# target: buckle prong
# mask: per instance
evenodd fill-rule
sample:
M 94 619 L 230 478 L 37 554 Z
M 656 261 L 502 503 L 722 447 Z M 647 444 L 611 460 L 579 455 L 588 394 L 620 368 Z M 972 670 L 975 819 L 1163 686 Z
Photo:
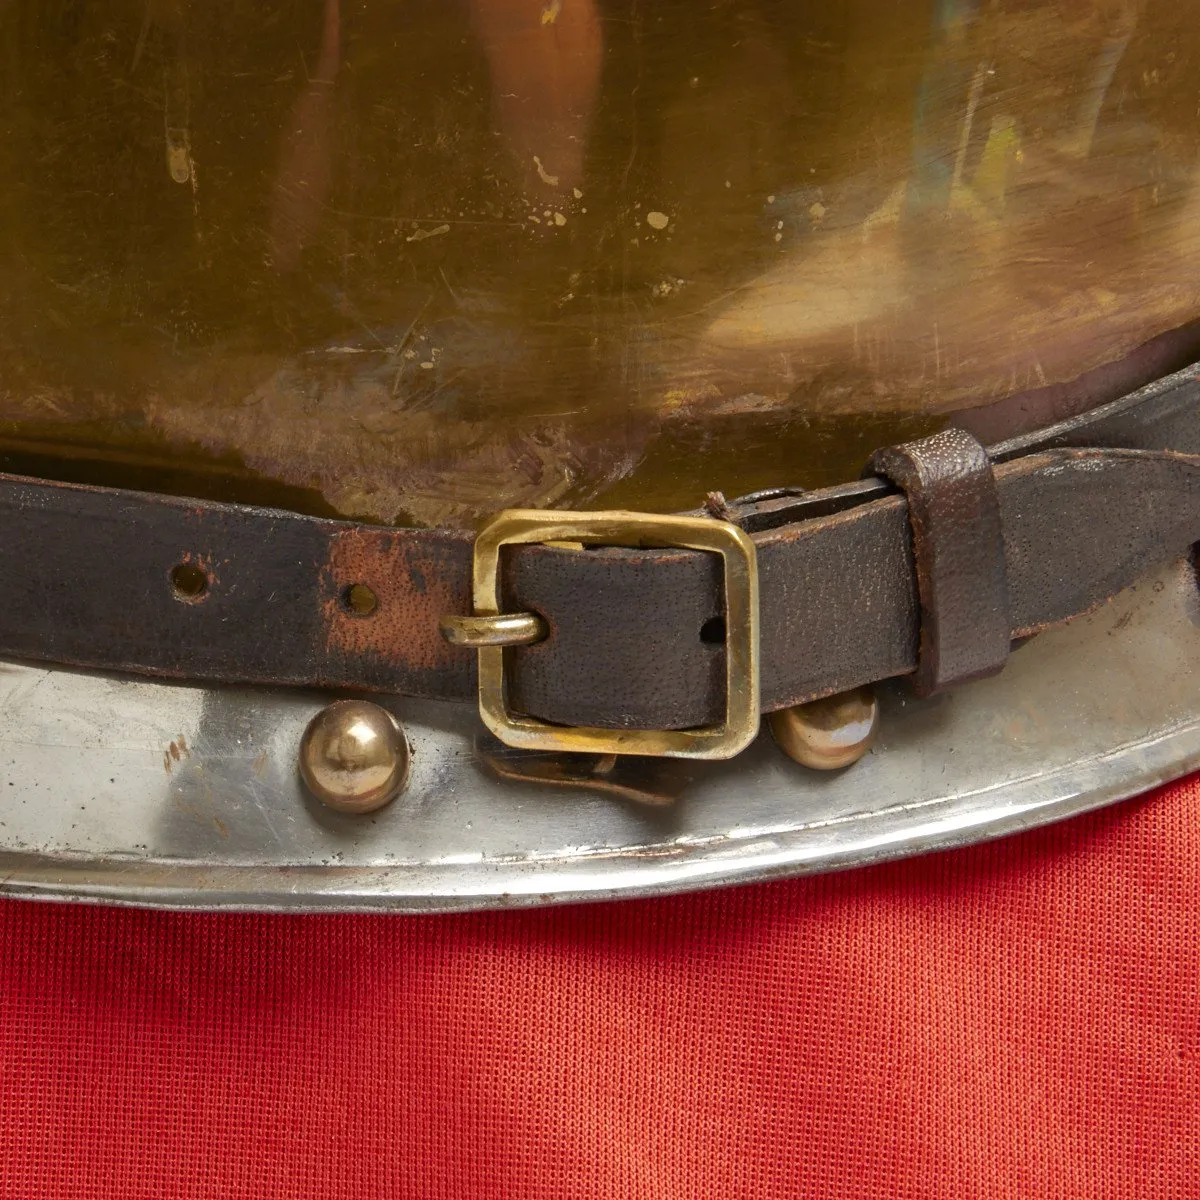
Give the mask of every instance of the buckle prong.
M 532 612 L 482 616 L 446 615 L 439 620 L 439 628 L 446 641 L 454 645 L 471 648 L 517 646 L 533 644 L 544 639 L 548 632 L 544 620 Z
M 441 629 L 448 640 L 478 648 L 479 704 L 482 721 L 502 742 L 514 748 L 590 753 L 709 759 L 730 759 L 755 740 L 760 722 L 759 589 L 755 545 L 738 526 L 710 518 L 670 516 L 615 511 L 592 513 L 510 510 L 500 513 L 479 533 L 475 545 L 473 569 L 473 617 L 444 618 Z M 556 725 L 514 712 L 508 707 L 505 677 L 505 646 L 527 644 L 545 636 L 545 624 L 533 614 L 501 614 L 499 588 L 500 553 L 504 545 L 565 542 L 622 547 L 689 549 L 721 555 L 724 569 L 726 676 L 726 714 L 721 724 L 681 730 L 617 729 Z

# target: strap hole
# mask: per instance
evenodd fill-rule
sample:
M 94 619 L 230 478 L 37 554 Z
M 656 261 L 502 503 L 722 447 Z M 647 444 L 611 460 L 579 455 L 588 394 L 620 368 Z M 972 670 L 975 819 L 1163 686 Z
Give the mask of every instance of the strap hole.
M 724 617 L 716 616 L 705 621 L 701 628 L 700 635 L 700 640 L 707 644 L 726 644 L 726 625 Z
M 203 569 L 191 563 L 184 562 L 177 565 L 172 569 L 170 577 L 177 599 L 187 602 L 196 602 L 204 596 L 209 586 L 209 577 Z
M 362 584 L 354 584 L 345 588 L 341 595 L 341 603 L 344 610 L 354 615 L 365 617 L 374 613 L 378 606 L 378 600 L 372 589 Z

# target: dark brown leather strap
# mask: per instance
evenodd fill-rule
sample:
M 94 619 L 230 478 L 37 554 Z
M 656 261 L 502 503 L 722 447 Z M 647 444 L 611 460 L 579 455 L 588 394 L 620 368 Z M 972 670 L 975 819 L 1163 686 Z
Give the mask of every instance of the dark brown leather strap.
M 317 685 L 461 700 L 474 699 L 475 654 L 443 642 L 437 627 L 442 614 L 470 612 L 471 536 L 449 532 L 382 529 L 279 512 L 0 476 L 0 654 L 199 680 Z M 594 549 L 529 546 L 507 552 L 501 574 L 507 607 L 541 613 L 551 628 L 546 641 L 508 653 L 512 706 L 557 723 L 671 729 L 714 723 L 723 717 L 724 651 L 709 635 L 721 609 L 720 567 L 715 556 L 690 551 Z M 1013 637 L 1022 637 L 1093 608 L 1200 537 L 1200 457 L 1172 450 L 1200 450 L 1200 388 L 1188 373 L 1168 385 L 1093 415 L 1095 437 L 1115 429 L 1144 447 L 1136 450 L 1008 448 L 994 475 L 1007 563 Z M 764 709 L 774 709 L 917 669 L 920 611 L 906 499 L 875 479 L 815 493 L 734 505 L 757 545 L 761 588 Z M 181 599 L 172 584 L 172 571 L 183 562 L 202 570 L 208 585 L 201 596 Z M 358 616 L 346 600 L 353 584 L 366 584 L 378 598 L 374 613 Z M 1086 420 L 1045 432 L 1050 445 L 1085 437 Z
M 870 470 L 893 481 L 906 495 L 921 612 L 918 663 L 912 682 L 918 695 L 929 695 L 952 686 L 998 673 L 1007 661 L 1011 643 L 1007 566 L 993 469 L 983 446 L 967 432 L 952 428 L 928 438 L 878 451 L 871 457 Z
M 622 727 L 683 728 L 712 722 L 721 716 L 724 662 L 721 648 L 702 639 L 703 628 L 720 610 L 719 569 L 713 557 L 684 552 L 602 551 L 582 554 L 537 547 L 512 554 L 506 575 L 509 607 L 541 612 L 554 631 L 547 641 L 513 651 L 510 678 L 514 703 L 534 715 L 573 724 L 620 723 Z M 1014 638 L 1025 636 L 1096 607 L 1158 562 L 1180 554 L 1200 535 L 1200 457 L 1140 452 L 1071 450 L 1032 456 L 998 467 L 996 477 L 1005 540 Z M 905 499 L 895 494 L 859 507 L 757 534 L 762 622 L 762 695 L 764 709 L 779 708 L 884 678 L 912 673 L 917 667 L 920 613 Z

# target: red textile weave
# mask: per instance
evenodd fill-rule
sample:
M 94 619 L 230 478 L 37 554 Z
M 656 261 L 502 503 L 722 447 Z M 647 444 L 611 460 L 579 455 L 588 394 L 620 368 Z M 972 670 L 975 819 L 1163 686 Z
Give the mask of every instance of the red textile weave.
M 999 843 L 860 872 L 651 902 L 446 918 L 201 916 L 0 903 L 0 1195 L 28 1200 L 75 1198 L 545 1198 L 993 1197 L 1200 1197 L 1200 781 L 1195 779 L 1104 812 Z

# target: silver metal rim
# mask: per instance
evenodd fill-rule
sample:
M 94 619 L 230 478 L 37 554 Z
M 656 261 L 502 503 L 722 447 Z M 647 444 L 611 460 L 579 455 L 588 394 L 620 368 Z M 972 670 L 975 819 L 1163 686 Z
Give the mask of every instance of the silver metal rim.
M 872 752 L 852 769 L 823 775 L 806 771 L 782 756 L 765 736 L 731 764 L 691 764 L 692 779 L 674 804 L 649 807 L 601 793 L 499 780 L 472 750 L 478 719 L 468 707 L 388 701 L 408 733 L 414 754 L 409 789 L 388 808 L 362 818 L 329 812 L 303 793 L 295 756 L 305 725 L 330 696 L 311 692 L 186 687 L 26 664 L 0 663 L 0 892 L 12 896 L 177 908 L 309 911 L 444 911 L 654 895 L 852 867 L 959 846 L 1057 820 L 1128 797 L 1200 767 L 1200 603 L 1192 566 L 1180 562 L 1127 592 L 1097 613 L 1021 647 L 1003 675 L 929 701 L 913 701 L 899 685 L 883 688 L 881 734 Z

